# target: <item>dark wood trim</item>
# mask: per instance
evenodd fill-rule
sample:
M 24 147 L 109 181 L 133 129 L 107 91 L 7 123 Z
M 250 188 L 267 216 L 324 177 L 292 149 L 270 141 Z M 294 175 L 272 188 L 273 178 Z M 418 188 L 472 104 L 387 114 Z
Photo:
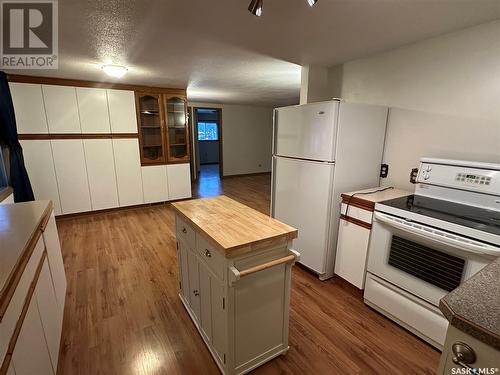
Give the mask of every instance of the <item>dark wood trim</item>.
M 131 211 L 144 208 L 149 207 L 160 205 L 169 204 L 175 201 L 163 201 L 165 202 L 146 203 L 142 204 L 123 207 L 116 207 L 99 210 L 91 211 L 78 212 L 78 213 L 65 214 L 56 216 L 56 222 L 74 218 L 81 217 L 97 215 L 101 215 L 115 212 L 126 211 L 130 210 Z M 190 197 L 186 199 L 191 199 Z
M 259 172 L 255 173 L 239 174 L 238 174 L 223 176 L 220 177 L 226 179 L 230 178 L 239 177 L 251 176 L 268 175 L 272 173 L 270 172 Z
M 85 139 L 134 139 L 138 138 L 138 133 L 75 133 L 71 134 L 61 133 L 53 133 L 51 134 L 18 134 L 18 140 L 62 140 Z
M 0 191 L 0 202 L 2 202 L 3 201 L 13 193 L 13 189 L 9 186 L 1 190 Z
M 34 293 L 36 288 L 37 283 L 43 267 L 45 259 L 47 258 L 47 253 L 46 249 L 45 249 L 37 266 L 37 268 L 26 297 L 23 306 L 21 313 L 12 336 L 10 339 L 6 355 L 3 361 L 2 365 L 0 369 L 0 375 L 5 375 L 7 373 L 18 338 L 28 310 Z
M 341 194 L 342 199 L 342 203 L 349 204 L 347 205 L 353 206 L 364 209 L 365 210 L 373 212 L 375 206 L 375 202 L 363 199 L 363 198 L 355 196 L 352 196 L 345 193 Z
M 223 159 L 223 125 L 222 112 L 222 108 L 217 108 L 218 114 L 218 127 L 219 147 L 219 176 L 222 177 L 224 176 Z
M 82 87 L 112 89 L 136 91 L 160 93 L 165 93 L 171 95 L 179 95 L 186 96 L 186 89 L 159 87 L 118 83 L 104 82 L 99 82 L 84 80 L 69 79 L 53 77 L 47 77 L 10 74 L 8 74 L 8 82 L 40 84 L 55 85 Z
M 354 218 L 342 214 L 341 213 L 340 218 L 346 221 L 362 227 L 367 229 L 371 230 L 372 226 L 372 224 L 367 223 L 361 220 Z
M 31 237 L 27 243 L 11 272 L 3 288 L 0 292 L 0 323 L 2 322 L 3 318 L 13 296 L 25 269 L 30 260 L 37 243 L 49 219 L 53 208 L 51 200 L 39 222 L 39 223 L 34 230 Z
M 48 221 L 50 220 L 51 214 L 53 210 L 53 202 L 51 201 L 49 201 L 49 203 L 44 213 L 43 218 L 40 225 L 40 229 L 43 233 L 45 231 Z

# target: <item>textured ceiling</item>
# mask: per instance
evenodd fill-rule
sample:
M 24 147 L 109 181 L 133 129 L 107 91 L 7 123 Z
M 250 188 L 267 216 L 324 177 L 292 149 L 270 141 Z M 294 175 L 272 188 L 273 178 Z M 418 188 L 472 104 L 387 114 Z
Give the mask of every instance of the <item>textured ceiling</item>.
M 133 1 L 105 0 L 59 0 L 59 71 L 18 71 L 16 73 L 102 81 L 110 81 L 97 66 L 105 62 L 112 62 L 129 66 L 129 73 L 119 82 L 170 87 L 187 87 L 190 100 L 212 102 L 280 105 L 297 102 L 299 93 L 301 64 L 332 65 L 393 48 L 437 35 L 500 18 L 500 0 L 320 0 L 314 8 L 309 8 L 304 0 L 264 0 L 264 15 L 258 19 L 247 11 L 249 0 L 140 0 Z

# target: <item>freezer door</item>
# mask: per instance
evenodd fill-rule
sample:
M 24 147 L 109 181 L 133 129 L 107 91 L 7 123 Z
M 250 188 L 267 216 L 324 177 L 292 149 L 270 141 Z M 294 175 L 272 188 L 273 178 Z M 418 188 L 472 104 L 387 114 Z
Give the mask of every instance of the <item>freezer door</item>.
M 339 103 L 334 101 L 279 108 L 275 110 L 274 147 L 274 154 L 278 156 L 283 156 L 314 160 L 333 161 L 335 152 L 335 142 L 338 107 Z
M 330 163 L 308 161 L 276 157 L 273 160 L 273 216 L 277 219 L 298 229 L 298 237 L 293 243 L 293 248 L 301 254 L 301 263 L 320 274 L 326 273 L 326 258 L 328 247 L 328 236 L 330 224 L 330 198 L 331 184 L 333 177 L 334 165 Z

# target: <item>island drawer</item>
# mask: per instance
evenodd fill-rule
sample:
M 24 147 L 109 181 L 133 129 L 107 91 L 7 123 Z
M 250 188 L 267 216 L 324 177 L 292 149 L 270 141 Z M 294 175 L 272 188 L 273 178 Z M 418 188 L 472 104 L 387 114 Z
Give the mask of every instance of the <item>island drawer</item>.
M 216 276 L 222 280 L 224 279 L 224 268 L 226 263 L 224 258 L 202 235 L 198 234 L 196 236 L 196 250 L 199 256 L 203 259 L 210 269 Z
M 176 214 L 176 228 L 177 238 L 183 241 L 187 244 L 193 249 L 195 248 L 196 244 L 195 236 L 195 232 L 193 228 L 188 224 L 180 217 Z

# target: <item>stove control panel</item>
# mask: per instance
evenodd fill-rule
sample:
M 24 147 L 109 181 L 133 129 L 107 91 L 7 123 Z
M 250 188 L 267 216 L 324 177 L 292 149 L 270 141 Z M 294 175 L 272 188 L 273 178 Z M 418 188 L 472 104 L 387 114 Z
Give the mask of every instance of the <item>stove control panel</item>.
M 420 165 L 417 177 L 417 182 L 429 185 L 433 185 L 471 191 L 500 196 L 500 165 L 493 164 L 434 159 L 422 159 Z

